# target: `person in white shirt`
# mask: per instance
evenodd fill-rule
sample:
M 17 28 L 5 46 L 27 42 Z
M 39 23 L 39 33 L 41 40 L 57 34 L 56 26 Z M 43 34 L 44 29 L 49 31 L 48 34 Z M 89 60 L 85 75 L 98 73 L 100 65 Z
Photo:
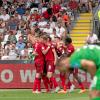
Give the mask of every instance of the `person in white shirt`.
M 0 19 L 3 19 L 3 21 L 8 21 L 10 18 L 9 14 L 7 14 L 5 10 L 4 10 L 2 15 L 0 15 Z
M 38 24 L 38 25 L 40 28 L 44 28 L 47 24 L 47 20 L 46 22 L 43 16 L 39 21 Z
M 9 60 L 16 60 L 18 55 L 17 48 L 16 50 L 16 46 L 13 42 L 12 44 L 10 44 L 8 58 L 9 56 Z
M 47 33 L 49 35 L 53 33 L 53 29 L 51 27 L 50 29 L 50 24 L 48 24 L 47 23 L 46 28 L 43 29 L 43 32 Z
M 87 38 L 87 39 L 86 43 L 89 44 L 94 44 L 98 42 L 98 38 L 96 34 L 92 33 L 91 32 Z
M 2 55 L 1 60 L 16 60 L 18 55 L 17 50 L 14 43 L 9 43 L 5 45 L 3 57 Z
M 62 38 L 66 31 L 64 27 L 60 24 L 59 23 L 57 27 L 55 27 L 56 30 L 56 34 L 57 36 Z
M 5 32 L 4 38 L 2 42 L 1 43 L 1 44 L 4 49 L 4 45 L 7 43 L 9 35 L 8 32 Z

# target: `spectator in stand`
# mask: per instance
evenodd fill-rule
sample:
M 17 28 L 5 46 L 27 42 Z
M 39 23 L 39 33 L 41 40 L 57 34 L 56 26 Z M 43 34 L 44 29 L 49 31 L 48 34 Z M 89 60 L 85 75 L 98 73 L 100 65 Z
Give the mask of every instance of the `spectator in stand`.
M 5 31 L 4 35 L 3 33 L 4 37 L 3 40 L 1 44 L 4 49 L 4 45 L 7 43 L 9 35 L 9 32 Z
M 77 16 L 78 6 L 78 2 L 75 0 L 70 0 L 68 4 L 68 5 L 72 11 L 74 15 L 74 18 L 78 17 Z
M 80 0 L 80 5 L 82 9 L 83 7 L 83 12 L 85 9 L 88 13 L 89 11 L 92 12 L 92 0 Z
M 55 27 L 56 31 L 56 35 L 61 38 L 65 37 L 66 33 L 66 31 L 64 27 L 63 27 L 61 23 L 58 23 L 58 25 L 59 26 Z
M 17 9 L 16 10 L 17 13 L 22 16 L 23 15 L 24 15 L 26 10 L 25 9 L 23 5 L 19 5 Z
M 44 13 L 43 11 L 43 17 L 47 20 L 48 20 L 52 17 L 53 13 L 52 8 L 49 7 Z
M 36 25 L 39 19 L 40 21 L 41 17 L 38 11 L 36 10 L 34 10 L 34 13 L 30 15 L 29 21 L 30 21 L 31 26 L 36 26 Z
M 43 1 L 41 0 L 31 0 L 31 3 L 30 8 L 39 8 L 39 4 Z
M 1 60 L 8 60 L 10 58 L 8 56 L 9 52 L 10 42 L 8 42 L 4 45 L 4 49 L 2 49 L 2 55 Z
M 6 12 L 6 10 L 3 10 L 2 14 L 0 15 L 0 19 L 3 19 L 3 21 L 7 21 L 11 18 L 10 17 Z
M 98 38 L 96 34 L 92 33 L 90 33 L 87 38 L 87 39 L 86 43 L 89 44 L 96 44 L 98 42 Z
M 16 43 L 17 41 L 15 34 L 13 31 L 9 31 L 8 41 L 11 43 Z
M 64 24 L 67 29 L 67 33 L 70 33 L 71 26 L 70 22 L 71 24 L 69 15 L 65 12 L 64 11 L 62 18 Z
M 21 59 L 24 60 L 28 60 L 28 59 L 30 55 L 33 51 L 32 45 L 29 43 L 28 42 L 24 50 L 21 51 Z M 30 60 L 32 60 L 31 58 Z
M 18 26 L 19 30 L 23 33 L 21 34 L 24 34 L 24 30 L 26 30 L 27 26 L 25 21 L 23 20 L 21 20 L 19 24 L 19 28 Z
M 47 24 L 47 21 L 43 18 L 45 17 L 41 17 L 41 18 L 38 23 L 38 25 L 42 31 L 43 27 L 44 29 Z
M 30 16 L 28 9 L 22 17 L 23 20 L 27 22 L 29 21 L 30 17 Z
M 46 28 L 44 28 L 43 32 L 48 33 L 46 34 L 51 35 L 53 32 L 53 30 L 50 26 L 50 24 L 48 24 L 47 23 Z
M 93 0 L 89 0 L 88 2 L 89 10 L 92 14 L 93 11 Z
M 60 11 L 61 7 L 59 3 L 54 3 L 52 9 L 54 14 L 58 13 Z
M 11 43 L 9 48 L 9 52 L 8 56 L 9 58 L 7 59 L 12 60 L 17 60 L 18 53 L 16 48 L 16 44 L 15 43 Z
M 7 43 L 5 46 L 4 54 L 3 55 L 1 59 L 4 60 L 16 60 L 18 55 L 16 47 L 17 46 L 13 43 Z
M 22 50 L 24 50 L 26 44 L 22 41 L 24 41 L 22 36 L 20 36 L 18 42 L 16 44 L 16 48 L 18 49 L 19 53 L 20 54 Z
M 11 16 L 10 20 L 8 21 L 7 26 L 9 31 L 12 31 L 16 33 L 18 25 L 18 21 L 15 21 L 17 20 L 13 17 L 15 16 Z
M 22 51 L 21 49 L 21 57 L 19 57 L 23 60 L 28 60 L 28 50 L 26 46 Z
M 51 1 L 49 0 L 42 0 L 43 3 L 49 3 Z
M 41 17 L 37 10 L 36 11 L 35 9 L 33 14 L 31 14 L 30 19 L 31 21 L 34 16 L 35 21 L 38 21 Z
M 50 26 L 52 29 L 56 27 L 57 23 L 57 19 L 56 16 L 52 16 L 50 19 L 49 24 L 50 22 Z
M 6 24 L 3 20 L 4 19 L 0 19 L 0 33 L 4 33 Z
M 21 21 L 21 15 L 20 15 L 16 12 L 14 12 L 14 16 L 13 14 L 15 20 L 19 22 L 20 19 Z
M 52 39 L 53 42 L 55 40 L 56 34 L 56 30 L 57 29 L 53 28 L 53 31 L 51 35 L 50 34 L 50 38 Z
M 29 41 L 26 46 L 28 50 L 28 55 L 31 55 L 29 54 L 33 52 L 33 50 L 32 45 Z

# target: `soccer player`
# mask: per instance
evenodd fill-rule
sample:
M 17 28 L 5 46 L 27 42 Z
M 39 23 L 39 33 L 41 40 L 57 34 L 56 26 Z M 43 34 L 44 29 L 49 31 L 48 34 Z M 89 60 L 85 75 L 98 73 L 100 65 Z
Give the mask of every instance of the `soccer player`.
M 69 58 L 71 55 L 72 55 L 75 50 L 75 49 L 72 43 L 72 39 L 69 37 L 68 36 L 65 40 L 66 52 Z M 83 84 L 82 83 L 79 77 L 78 76 L 78 68 L 75 68 L 70 70 L 70 74 L 68 75 L 73 74 L 74 77 L 77 81 L 81 89 L 79 93 L 84 93 L 86 91 Z M 71 92 L 74 90 L 74 86 L 70 81 L 69 76 L 68 79 L 68 84 L 67 84 L 70 90 L 68 91 Z
M 63 45 L 64 44 L 59 37 L 55 37 L 56 47 L 56 52 L 59 59 L 61 57 L 64 52 L 65 54 L 65 49 Z M 63 90 L 62 90 L 57 93 L 66 93 L 67 88 L 66 85 L 66 73 L 64 73 L 60 72 L 60 77 L 61 83 Z
M 55 90 L 54 92 L 58 92 L 59 91 L 59 87 L 57 82 L 54 76 L 55 70 L 56 54 L 55 47 L 50 40 L 50 38 L 49 37 L 45 35 L 43 38 L 45 46 L 45 50 L 41 51 L 44 53 L 45 57 L 46 64 L 47 76 L 49 79 L 52 85 L 54 86 Z
M 42 43 L 41 44 L 41 39 L 39 33 L 36 37 L 37 41 L 34 46 L 34 49 L 33 54 L 35 55 L 34 64 L 36 68 L 36 74 L 33 86 L 33 93 L 41 93 L 41 78 L 43 73 L 44 65 L 44 56 L 42 52 L 43 47 L 44 47 Z M 38 91 L 35 90 L 39 89 L 38 90 Z
M 90 99 L 93 100 L 100 100 L 100 47 L 95 45 L 91 45 L 87 46 L 83 46 L 82 48 L 78 49 L 74 52 L 70 58 L 69 58 L 64 55 L 57 61 L 57 65 L 60 71 L 63 71 L 61 72 L 66 71 L 68 74 L 70 71 L 70 67 L 71 69 L 75 68 L 79 68 L 84 70 L 90 73 L 92 78 L 93 78 L 92 83 L 91 81 L 90 92 Z

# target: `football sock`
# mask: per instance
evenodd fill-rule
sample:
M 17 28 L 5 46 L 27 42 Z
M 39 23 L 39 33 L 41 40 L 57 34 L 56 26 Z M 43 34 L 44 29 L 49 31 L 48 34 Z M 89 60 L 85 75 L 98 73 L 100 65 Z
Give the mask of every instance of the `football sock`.
M 67 87 L 66 85 L 65 82 L 66 84 L 66 79 L 64 74 L 60 74 L 60 78 L 62 83 L 62 86 L 64 90 L 65 92 Z
M 53 84 L 51 80 L 49 80 L 49 85 L 51 90 L 53 88 Z
M 45 76 L 43 76 L 42 79 L 47 92 L 49 91 L 49 86 L 48 88 L 49 83 L 49 79 Z
M 69 89 L 70 89 L 70 88 L 72 84 L 70 81 L 71 80 L 69 80 L 67 85 Z
M 81 83 L 79 83 L 81 89 L 84 90 L 85 89 L 83 84 Z
M 39 78 L 37 78 L 37 87 L 38 91 L 41 91 L 41 79 Z
M 55 89 L 57 86 L 58 88 L 58 84 L 55 78 L 53 77 L 51 77 L 50 80 L 53 84 Z
M 33 91 L 36 91 L 37 87 L 37 80 L 39 79 L 35 78 L 33 85 Z

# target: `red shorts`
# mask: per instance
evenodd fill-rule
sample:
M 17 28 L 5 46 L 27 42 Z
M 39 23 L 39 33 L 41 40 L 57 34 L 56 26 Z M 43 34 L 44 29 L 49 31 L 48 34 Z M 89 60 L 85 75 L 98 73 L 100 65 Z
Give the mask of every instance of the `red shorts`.
M 46 66 L 47 72 L 53 72 L 54 73 L 55 72 L 55 68 L 54 61 L 46 61 Z
M 37 73 L 43 73 L 44 66 L 44 62 L 42 61 L 38 62 L 35 62 L 36 72 Z

